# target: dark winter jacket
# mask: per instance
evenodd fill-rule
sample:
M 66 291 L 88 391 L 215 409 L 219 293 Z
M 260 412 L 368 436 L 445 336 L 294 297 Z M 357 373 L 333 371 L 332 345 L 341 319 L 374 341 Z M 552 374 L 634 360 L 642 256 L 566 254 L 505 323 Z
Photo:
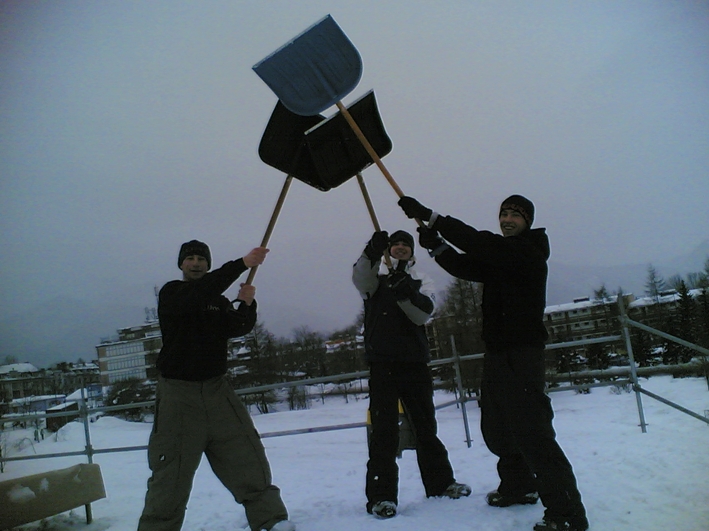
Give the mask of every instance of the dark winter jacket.
M 450 274 L 462 279 L 483 283 L 483 328 L 482 337 L 489 349 L 496 349 L 514 346 L 543 346 L 548 336 L 543 320 L 546 303 L 547 260 L 550 254 L 549 241 L 544 228 L 527 230 L 516 236 L 505 237 L 486 231 L 479 231 L 450 216 L 439 216 L 435 222 L 434 227 L 442 237 L 463 252 L 459 253 L 454 248 L 448 248 L 434 258 Z
M 382 262 L 370 260 L 364 252 L 355 264 L 353 270 L 353 282 L 364 300 L 364 333 L 365 355 L 368 362 L 421 362 L 426 363 L 431 359 L 424 325 L 430 318 L 434 310 L 435 300 L 433 284 L 429 277 L 420 273 L 413 268 L 413 260 L 406 265 L 405 270 L 412 278 L 421 282 L 419 290 L 412 297 L 399 301 L 387 284 L 387 276 L 379 271 Z M 397 269 L 398 261 L 393 259 L 393 267 Z
M 245 335 L 253 329 L 257 316 L 255 299 L 249 307 L 242 301 L 236 310 L 227 298 L 222 295 L 241 274 L 247 269 L 242 259 L 232 261 L 194 281 L 171 281 L 164 285 L 159 294 L 158 314 L 161 328 L 163 345 L 157 360 L 157 367 L 162 377 L 190 381 L 203 381 L 226 373 L 227 347 L 228 339 Z

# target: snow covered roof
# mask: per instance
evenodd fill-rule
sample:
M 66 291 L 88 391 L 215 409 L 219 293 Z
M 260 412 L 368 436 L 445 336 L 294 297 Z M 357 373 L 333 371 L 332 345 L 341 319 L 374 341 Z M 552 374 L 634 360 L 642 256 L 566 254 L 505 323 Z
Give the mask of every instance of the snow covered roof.
M 23 362 L 25 363 L 17 363 L 5 365 L 0 366 L 0 374 L 7 374 L 13 371 L 20 373 L 39 372 L 39 369 L 30 363 Z
M 655 305 L 659 301 L 660 304 L 664 304 L 681 300 L 680 299 L 680 294 L 675 290 L 667 290 L 660 293 L 657 299 L 650 296 L 639 298 L 632 302 L 629 306 L 630 308 L 635 307 Z M 700 296 L 703 290 L 701 289 L 693 289 L 688 291 L 689 297 L 696 298 Z
M 101 388 L 85 388 L 83 391 L 85 398 L 93 398 L 101 395 Z M 82 390 L 78 389 L 70 394 L 66 397 L 66 401 L 78 401 L 82 399 Z
M 47 409 L 47 412 L 60 411 L 61 411 L 72 408 L 78 408 L 77 402 L 66 402 L 54 406 Z
M 17 406 L 29 404 L 35 402 L 43 401 L 48 400 L 61 400 L 65 399 L 65 395 L 61 394 L 56 395 L 49 395 L 31 396 L 20 398 L 14 399 L 9 403 L 14 406 L 17 405 Z
M 617 301 L 617 295 L 613 295 L 601 301 L 597 299 L 591 299 L 590 297 L 578 298 L 571 302 L 547 306 L 545 309 L 545 314 L 550 314 L 560 312 L 565 312 L 584 309 L 591 307 L 600 305 L 601 303 L 608 304 L 615 304 Z M 647 296 L 635 298 L 632 294 L 624 294 L 624 300 L 631 300 L 627 305 L 628 309 L 638 307 L 654 305 L 658 302 L 656 298 Z M 671 289 L 660 293 L 658 299 L 660 304 L 670 303 L 679 300 L 680 296 L 676 290 Z M 696 298 L 702 293 L 702 289 L 693 289 L 688 291 L 691 297 Z
M 605 304 L 614 304 L 617 300 L 617 295 L 613 295 L 613 296 L 606 298 L 602 301 L 598 299 L 592 299 L 588 297 L 578 298 L 571 302 L 547 306 L 545 309 L 545 314 L 547 314 L 584 309 Z

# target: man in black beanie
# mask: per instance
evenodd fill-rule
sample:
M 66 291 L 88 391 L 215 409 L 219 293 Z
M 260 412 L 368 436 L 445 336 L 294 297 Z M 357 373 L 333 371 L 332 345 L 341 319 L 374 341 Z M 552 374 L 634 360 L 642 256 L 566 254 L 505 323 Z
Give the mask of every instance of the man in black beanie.
M 471 494 L 470 486 L 456 482 L 446 448 L 437 436 L 432 378 L 427 364 L 430 358 L 425 326 L 434 310 L 434 292 L 432 280 L 414 268 L 414 237 L 407 232 L 398 230 L 389 237 L 386 231 L 375 232 L 353 267 L 352 281 L 364 300 L 364 332 L 365 356 L 370 368 L 369 392 L 370 398 L 369 409 L 371 424 L 366 480 L 367 511 L 382 519 L 396 516 L 398 500 L 398 467 L 396 462 L 399 440 L 399 414 L 398 403 L 400 399 L 411 422 L 415 436 L 417 461 L 427 497 L 447 497 L 455 499 Z M 382 263 L 384 251 L 390 254 L 392 269 L 387 272 Z
M 263 445 L 248 412 L 226 379 L 228 339 L 245 335 L 253 329 L 257 319 L 254 285 L 242 284 L 236 300 L 240 302 L 236 308 L 223 294 L 243 272 L 263 263 L 268 249 L 259 247 L 211 272 L 211 255 L 208 245 L 193 239 L 180 247 L 177 264 L 184 278 L 166 283 L 159 292 L 158 311 L 163 343 L 156 363 L 159 374 L 154 421 L 148 448 L 148 461 L 152 474 L 148 482 L 145 504 L 137 531 L 180 531 L 195 474 L 204 453 L 218 478 L 244 508 L 251 531 L 294 531 L 278 488 L 272 484 L 270 468 Z
M 588 522 L 571 464 L 558 444 L 552 423 L 553 415 L 550 399 L 545 393 L 545 342 L 548 336 L 543 321 L 546 301 L 547 261 L 550 254 L 549 241 L 544 228 L 532 229 L 535 205 L 522 195 L 512 195 L 502 202 L 498 217 L 502 235 L 476 229 L 450 216 L 440 216 L 411 197 L 401 197 L 399 204 L 408 217 L 428 222 L 427 227 L 419 227 L 420 242 L 439 265 L 452 275 L 465 280 L 483 283 L 483 324 L 482 337 L 486 345 L 481 396 L 481 430 L 487 446 L 499 459 L 497 468 L 500 479 L 498 489 L 487 494 L 487 504 L 497 507 L 536 503 L 540 497 L 545 507 L 544 519 L 533 527 L 535 531 L 587 531 Z

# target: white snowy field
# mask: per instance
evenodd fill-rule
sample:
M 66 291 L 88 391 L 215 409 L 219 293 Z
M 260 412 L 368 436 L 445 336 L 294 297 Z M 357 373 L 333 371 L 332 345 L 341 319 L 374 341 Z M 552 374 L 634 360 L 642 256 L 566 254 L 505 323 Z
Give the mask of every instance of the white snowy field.
M 635 393 L 614 394 L 610 388 L 594 388 L 590 394 L 552 393 L 558 439 L 574 466 L 593 531 L 709 531 L 709 425 L 650 398 L 643 397 L 648 433 L 640 432 Z M 367 453 L 365 428 L 264 438 L 274 477 L 299 531 L 439 531 L 448 530 L 513 531 L 529 530 L 544 514 L 541 504 L 503 509 L 486 506 L 484 495 L 497 487 L 496 458 L 486 449 L 479 431 L 479 409 L 474 401 L 467 406 L 473 445 L 467 448 L 461 411 L 454 406 L 438 410 L 439 432 L 449 451 L 458 480 L 471 484 L 474 494 L 462 500 L 425 499 L 413 451 L 406 451 L 401 460 L 399 514 L 391 520 L 377 520 L 365 512 L 364 476 Z M 101 465 L 108 497 L 93 504 L 94 523 L 85 525 L 83 508 L 18 528 L 25 530 L 135 531 L 149 474 L 145 451 L 95 455 L 94 461 Z M 197 474 L 183 529 L 187 531 L 233 531 L 247 527 L 243 511 L 216 479 L 204 459 Z M 331 397 L 323 404 L 314 400 L 310 409 L 253 416 L 261 433 L 364 421 L 367 401 Z M 640 382 L 644 388 L 700 414 L 709 409 L 709 392 L 704 378 L 677 379 L 662 376 Z M 30 444 L 27 431 L 10 431 L 10 456 L 82 450 L 85 444 L 83 424 L 74 422 L 39 443 Z M 96 449 L 147 444 L 151 425 L 104 417 L 91 424 L 91 442 Z M 60 457 L 8 463 L 0 481 L 86 462 L 82 457 Z M 452 396 L 441 392 L 435 396 L 438 403 L 450 401 Z

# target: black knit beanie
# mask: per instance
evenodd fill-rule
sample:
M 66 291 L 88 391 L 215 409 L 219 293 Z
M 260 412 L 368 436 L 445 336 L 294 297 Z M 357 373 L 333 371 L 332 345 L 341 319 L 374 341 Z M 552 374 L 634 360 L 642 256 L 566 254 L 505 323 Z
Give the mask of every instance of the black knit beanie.
M 211 269 L 211 255 L 210 250 L 207 244 L 196 240 L 192 240 L 182 244 L 178 257 L 178 268 L 180 268 L 184 260 L 187 256 L 196 255 L 204 257 L 207 261 L 208 266 L 208 270 Z
M 415 241 L 412 235 L 407 232 L 402 230 L 398 230 L 391 234 L 389 241 L 389 245 L 388 249 L 390 250 L 393 244 L 398 242 L 402 242 L 411 248 L 413 252 L 415 245 Z
M 534 206 L 532 202 L 526 198 L 520 195 L 512 195 L 503 201 L 500 208 L 500 212 L 505 209 L 513 210 L 518 212 L 523 216 L 527 223 L 528 228 L 531 228 L 534 218 Z

